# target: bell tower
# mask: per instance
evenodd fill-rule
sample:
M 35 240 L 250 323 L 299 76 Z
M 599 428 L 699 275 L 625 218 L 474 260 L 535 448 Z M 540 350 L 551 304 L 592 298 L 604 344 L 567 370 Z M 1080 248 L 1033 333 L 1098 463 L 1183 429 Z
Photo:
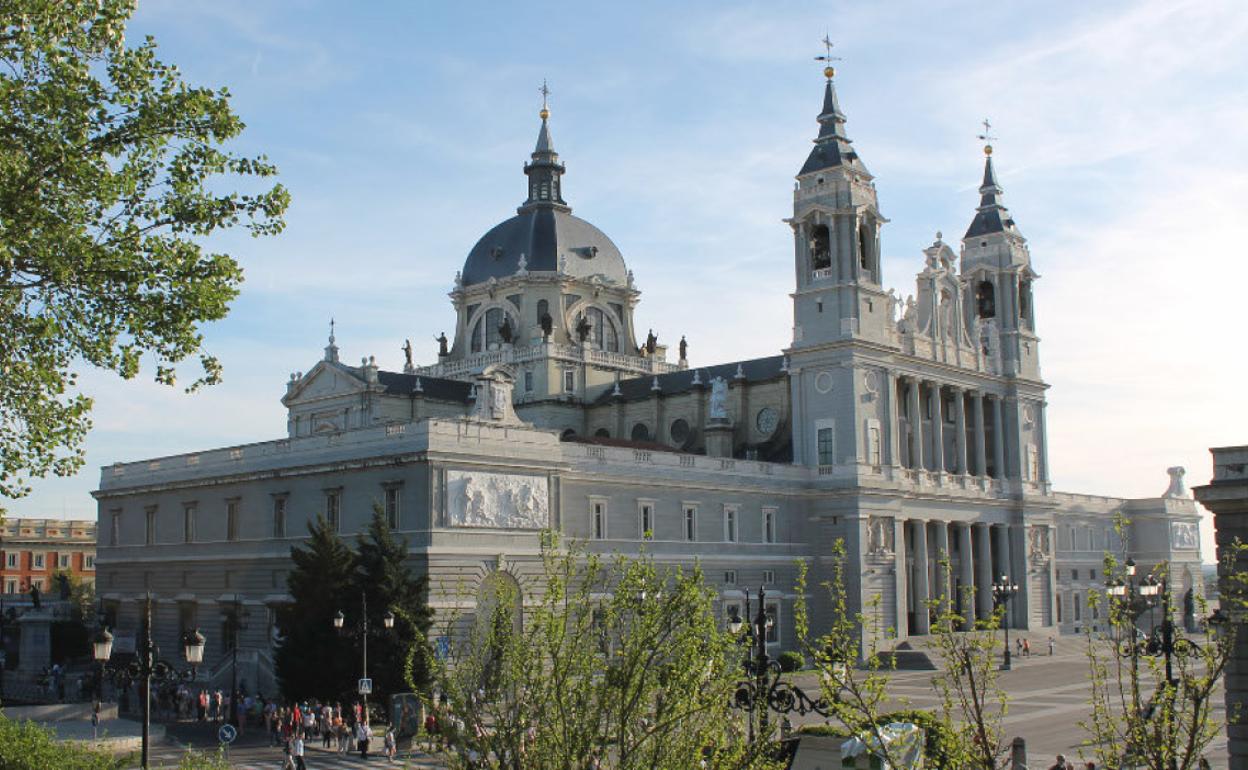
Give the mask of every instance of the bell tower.
M 974 313 L 981 346 L 1000 362 L 1000 375 L 1033 380 L 1041 380 L 1032 286 L 1039 276 L 1032 268 L 1027 243 L 1002 200 L 1003 190 L 998 181 L 993 161 L 991 144 L 986 142 L 983 179 L 979 190 L 981 198 L 974 217 L 963 238 L 961 254 L 961 273 L 967 288 L 966 304 Z M 979 137 L 987 142 L 994 138 L 987 132 L 991 125 L 985 120 L 985 133 Z
M 830 62 L 824 70 L 825 84 L 822 109 L 817 119 L 820 127 L 814 145 L 796 177 L 793 217 L 788 220 L 795 237 L 795 273 L 793 351 L 808 349 L 843 340 L 861 338 L 885 342 L 887 329 L 888 297 L 881 289 L 880 230 L 886 220 L 879 212 L 873 178 L 845 133 L 846 118 L 840 107 L 834 83 L 835 69 L 830 65 L 831 55 L 821 58 Z

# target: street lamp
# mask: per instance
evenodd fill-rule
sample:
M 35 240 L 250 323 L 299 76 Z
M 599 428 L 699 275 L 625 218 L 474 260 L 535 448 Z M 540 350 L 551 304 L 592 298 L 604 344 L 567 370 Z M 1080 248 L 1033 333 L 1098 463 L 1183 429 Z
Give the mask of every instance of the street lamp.
M 231 663 L 230 712 L 229 722 L 235 727 L 239 727 L 238 708 L 239 695 L 237 681 L 237 658 L 240 632 L 247 630 L 247 620 L 251 614 L 243 607 L 238 594 L 234 594 L 232 601 L 220 615 L 224 621 L 230 645 Z
M 152 616 L 152 597 L 149 592 L 144 600 L 143 634 L 135 660 L 126 666 L 110 667 L 108 662 L 112 654 L 114 636 L 101 622 L 100 629 L 92 640 L 93 656 L 98 665 L 97 686 L 97 699 L 101 698 L 103 678 L 108 675 L 115 687 L 128 690 L 132 683 L 140 681 L 142 702 L 141 767 L 145 770 L 149 767 L 150 695 L 152 680 L 159 682 L 191 681 L 195 679 L 198 665 L 202 662 L 206 639 L 198 630 L 188 631 L 183 637 L 183 654 L 190 667 L 189 671 L 179 671 L 171 664 L 159 658 L 159 648 L 153 643 L 151 630 Z
M 992 593 L 994 606 L 1002 609 L 1001 621 L 1004 632 L 1004 649 L 1001 670 L 1011 670 L 1011 653 L 1008 634 L 1009 623 L 1008 616 L 1008 605 L 1010 601 L 1017 593 L 1019 589 L 1017 584 L 1011 583 L 1008 575 L 1002 574 L 998 580 L 992 584 Z
M 365 591 L 361 591 L 361 611 L 360 620 L 356 630 L 361 640 L 362 661 L 361 663 L 362 669 L 361 680 L 368 679 L 368 659 L 367 655 L 368 635 L 368 621 L 367 598 Z M 342 610 L 338 610 L 332 619 L 333 627 L 340 632 L 344 629 L 346 617 Z M 382 619 L 384 628 L 388 630 L 392 630 L 395 622 L 395 614 L 388 609 Z M 361 693 L 363 710 L 363 718 L 365 725 L 369 722 L 367 693 Z
M 830 706 L 824 697 L 813 700 L 798 686 L 780 680 L 781 670 L 778 662 L 770 658 L 767 652 L 767 635 L 774 627 L 774 618 L 766 612 L 765 589 L 760 587 L 758 593 L 758 612 L 752 623 L 746 624 L 734 606 L 727 621 L 728 630 L 735 635 L 745 629 L 742 641 L 746 642 L 748 651 L 742 666 L 747 678 L 737 682 L 732 707 L 749 712 L 749 739 L 752 745 L 755 739 L 755 713 L 759 714 L 759 736 L 766 735 L 770 711 L 785 714 L 795 712 L 802 715 L 813 712 L 827 718 Z M 749 617 L 751 613 L 749 589 L 743 589 L 745 601 L 745 616 Z

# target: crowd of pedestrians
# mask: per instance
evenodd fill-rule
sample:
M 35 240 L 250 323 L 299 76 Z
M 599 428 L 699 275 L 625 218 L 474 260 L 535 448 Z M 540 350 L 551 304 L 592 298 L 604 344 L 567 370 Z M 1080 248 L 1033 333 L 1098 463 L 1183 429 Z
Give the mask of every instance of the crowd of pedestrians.
M 311 700 L 289 706 L 281 706 L 271 701 L 265 703 L 262 710 L 263 723 L 270 740 L 270 745 L 282 747 L 286 758 L 284 767 L 304 770 L 304 758 L 309 743 L 320 740 L 322 748 L 342 754 L 357 751 L 362 759 L 367 759 L 373 749 L 374 732 L 364 714 L 363 705 L 358 701 L 345 711 L 341 703 L 329 704 Z M 386 757 L 393 761 L 397 754 L 397 739 L 391 726 L 384 734 L 381 747 Z

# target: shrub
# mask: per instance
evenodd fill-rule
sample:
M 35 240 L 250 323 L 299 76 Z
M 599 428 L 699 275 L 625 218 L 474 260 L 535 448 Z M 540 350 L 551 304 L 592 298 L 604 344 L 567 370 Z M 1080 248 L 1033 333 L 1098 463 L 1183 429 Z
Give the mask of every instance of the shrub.
M 12 721 L 0 714 L 0 768 L 7 770 L 47 770 L 52 767 L 61 770 L 116 770 L 124 765 L 125 759 L 118 759 L 107 753 L 90 749 L 75 743 L 57 741 L 52 731 L 30 721 Z
M 801 653 L 794 651 L 784 651 L 778 657 L 778 661 L 782 672 L 792 672 L 800 670 L 804 665 L 804 658 Z

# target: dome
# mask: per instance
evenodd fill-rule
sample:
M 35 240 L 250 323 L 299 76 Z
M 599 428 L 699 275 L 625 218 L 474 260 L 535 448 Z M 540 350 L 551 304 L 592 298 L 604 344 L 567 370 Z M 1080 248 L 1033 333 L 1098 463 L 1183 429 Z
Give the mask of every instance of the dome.
M 544 206 L 524 206 L 517 215 L 499 224 L 486 233 L 470 251 L 462 271 L 462 283 L 466 286 L 486 282 L 492 277 L 500 279 L 514 275 L 520 268 L 520 257 L 524 254 L 527 271 L 559 271 L 561 258 L 565 258 L 562 271 L 575 278 L 586 279 L 598 274 L 606 283 L 627 284 L 627 268 L 619 250 L 609 237 L 592 224 L 569 213 L 564 207 Z

